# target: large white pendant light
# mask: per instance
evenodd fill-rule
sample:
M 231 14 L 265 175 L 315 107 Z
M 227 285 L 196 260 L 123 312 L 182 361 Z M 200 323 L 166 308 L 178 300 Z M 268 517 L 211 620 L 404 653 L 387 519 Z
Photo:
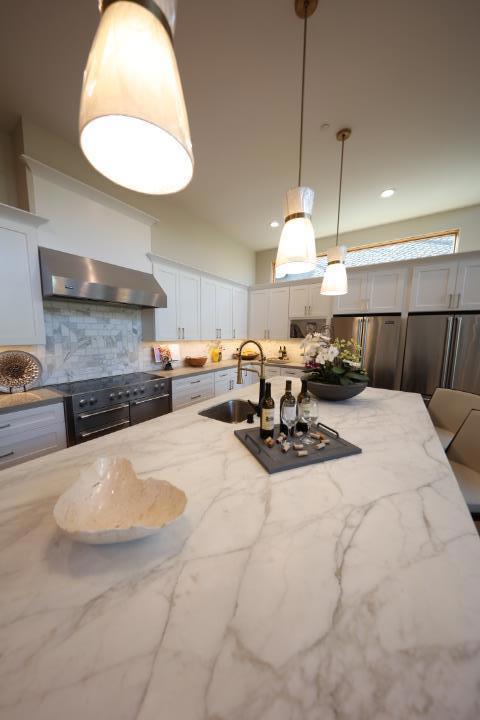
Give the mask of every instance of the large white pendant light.
M 337 217 L 336 238 L 336 246 L 327 250 L 327 268 L 323 280 L 321 290 L 321 294 L 328 295 L 342 295 L 348 293 L 348 285 L 345 261 L 346 247 L 338 244 L 342 189 L 343 173 L 344 143 L 351 135 L 351 129 L 345 128 L 337 132 L 336 139 L 342 143 L 341 152 L 338 203 Z
M 172 44 L 172 30 L 175 20 L 176 0 L 100 0 L 102 17 L 94 39 L 84 74 L 79 117 L 80 145 L 89 162 L 102 174 L 114 182 L 129 189 L 148 194 L 166 194 L 176 192 L 187 186 L 193 176 L 193 154 L 188 120 L 180 77 Z
M 289 190 L 286 194 L 284 205 L 284 219 L 285 223 L 281 233 L 275 266 L 275 274 L 278 279 L 288 274 L 302 274 L 313 270 L 316 265 L 316 255 L 315 234 L 311 220 L 314 198 L 314 192 L 311 188 L 302 186 L 301 181 L 303 141 L 304 100 L 306 53 L 307 27 L 308 18 L 316 9 L 318 0 L 295 0 L 295 10 L 297 15 L 304 20 L 302 74 L 299 161 L 298 186 Z

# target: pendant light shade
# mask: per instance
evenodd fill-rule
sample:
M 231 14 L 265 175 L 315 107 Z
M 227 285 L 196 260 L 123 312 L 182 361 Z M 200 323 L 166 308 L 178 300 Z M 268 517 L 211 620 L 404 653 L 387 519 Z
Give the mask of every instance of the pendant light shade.
M 346 247 L 342 245 L 338 246 L 342 191 L 343 171 L 344 144 L 351 134 L 351 129 L 345 128 L 337 132 L 336 139 L 342 143 L 341 150 L 338 201 L 336 235 L 336 245 L 327 251 L 327 268 L 323 280 L 321 290 L 321 294 L 326 295 L 343 295 L 348 293 L 348 284 L 345 263 Z
M 193 154 L 188 120 L 180 78 L 171 39 L 171 31 L 166 16 L 172 17 L 172 0 L 152 0 L 148 3 L 137 0 L 104 0 L 102 17 L 93 42 L 84 75 L 79 117 L 80 145 L 89 162 L 102 174 L 114 182 L 129 189 L 148 194 L 166 194 L 176 192 L 187 186 L 193 176 Z
M 346 246 L 336 246 L 329 249 L 327 255 L 327 268 L 323 280 L 321 290 L 321 294 L 326 295 L 342 295 L 348 293 L 348 286 L 346 268 L 344 263 L 346 251 Z
M 275 268 L 277 279 L 289 274 L 300 274 L 308 272 L 314 269 L 316 265 L 316 250 L 314 229 L 310 219 L 314 200 L 314 191 L 307 187 L 297 187 L 291 189 L 286 193 L 284 207 L 285 224 L 282 231 L 279 243 Z
M 295 12 L 303 21 L 302 83 L 301 88 L 300 123 L 299 154 L 298 186 L 289 190 L 286 194 L 284 212 L 285 224 L 281 233 L 275 266 L 275 278 L 281 278 L 286 275 L 301 274 L 314 270 L 316 266 L 316 249 L 314 229 L 311 220 L 314 198 L 314 192 L 311 188 L 302 186 L 301 182 L 302 172 L 303 132 L 306 58 L 307 28 L 308 17 L 312 15 L 317 6 L 317 0 L 294 0 Z

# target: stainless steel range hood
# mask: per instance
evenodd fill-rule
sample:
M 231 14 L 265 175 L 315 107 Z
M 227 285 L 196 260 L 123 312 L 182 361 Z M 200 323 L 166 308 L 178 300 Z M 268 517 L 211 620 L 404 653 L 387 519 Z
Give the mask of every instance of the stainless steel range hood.
M 140 307 L 167 308 L 167 296 L 152 274 L 147 273 L 51 249 L 40 247 L 39 252 L 43 298 L 57 298 L 129 305 Z

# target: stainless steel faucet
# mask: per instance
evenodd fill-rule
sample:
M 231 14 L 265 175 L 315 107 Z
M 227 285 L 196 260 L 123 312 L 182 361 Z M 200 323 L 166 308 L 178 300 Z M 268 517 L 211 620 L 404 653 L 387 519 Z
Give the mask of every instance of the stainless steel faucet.
M 245 368 L 246 371 L 253 372 L 259 374 L 259 378 L 264 381 L 265 377 L 264 372 L 265 357 L 262 346 L 258 342 L 254 340 L 247 339 L 240 345 L 238 353 L 237 374 L 237 384 L 243 384 L 242 367 L 242 350 L 244 346 L 250 343 L 256 345 L 260 352 L 260 374 L 257 370 L 249 368 Z

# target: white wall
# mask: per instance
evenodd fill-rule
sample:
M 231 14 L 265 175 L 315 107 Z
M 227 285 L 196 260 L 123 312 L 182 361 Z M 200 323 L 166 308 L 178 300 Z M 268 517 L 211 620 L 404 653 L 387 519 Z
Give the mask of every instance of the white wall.
M 458 252 L 466 252 L 474 250 L 480 250 L 480 205 L 476 205 L 435 214 L 408 219 L 403 221 L 376 226 L 342 234 L 340 239 L 341 243 L 349 247 L 372 243 L 377 243 L 448 230 L 460 229 Z M 272 277 L 272 264 L 276 256 L 276 248 L 267 250 L 256 253 L 256 284 L 271 282 Z M 330 247 L 335 244 L 335 238 L 332 236 L 323 238 L 316 238 L 317 253 L 323 252 Z
M 13 149 L 12 138 L 10 134 L 0 130 L 0 202 L 5 204 L 17 206 L 17 197 L 15 176 L 14 153 Z
M 202 219 L 193 215 L 185 208 L 181 193 L 177 195 L 157 197 L 135 193 L 115 185 L 95 171 L 84 158 L 79 148 L 54 135 L 23 118 L 23 150 L 25 154 L 112 196 L 158 219 L 158 223 L 152 229 L 152 251 L 167 258 L 234 281 L 249 284 L 253 284 L 255 272 L 255 254 L 253 250 L 235 241 Z

